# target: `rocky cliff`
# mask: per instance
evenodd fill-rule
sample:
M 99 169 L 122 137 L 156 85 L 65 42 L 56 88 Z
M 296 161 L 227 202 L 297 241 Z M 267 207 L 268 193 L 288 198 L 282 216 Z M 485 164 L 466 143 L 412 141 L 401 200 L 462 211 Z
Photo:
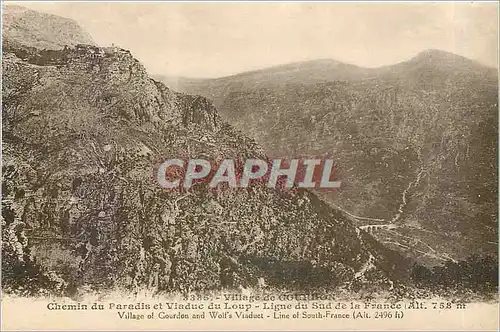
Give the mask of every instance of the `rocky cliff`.
M 375 241 L 369 234 L 358 229 L 344 216 L 309 192 L 301 190 L 281 192 L 256 184 L 246 190 L 221 188 L 211 191 L 202 183 L 187 191 L 165 191 L 155 183 L 155 166 L 167 158 L 202 158 L 206 159 L 266 157 L 257 144 L 220 119 L 214 106 L 205 98 L 177 93 L 149 77 L 141 64 L 126 50 L 83 45 L 65 47 L 61 50 L 41 50 L 31 45 L 19 45 L 7 37 L 3 55 L 3 96 L 2 271 L 4 291 L 25 294 L 55 293 L 75 294 L 90 290 L 122 289 L 135 290 L 147 288 L 157 291 L 188 291 L 255 286 L 260 283 L 276 288 L 292 289 L 345 287 L 356 290 L 362 287 L 392 288 L 393 284 L 403 284 L 408 276 L 409 262 Z

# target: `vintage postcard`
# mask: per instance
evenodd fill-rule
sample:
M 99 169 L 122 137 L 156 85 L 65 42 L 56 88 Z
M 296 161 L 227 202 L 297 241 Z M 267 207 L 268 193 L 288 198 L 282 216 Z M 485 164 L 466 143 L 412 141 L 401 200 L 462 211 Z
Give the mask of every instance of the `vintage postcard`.
M 2 3 L 2 183 L 1 330 L 498 330 L 498 42 L 499 2 L 74 2 L 6 2 Z

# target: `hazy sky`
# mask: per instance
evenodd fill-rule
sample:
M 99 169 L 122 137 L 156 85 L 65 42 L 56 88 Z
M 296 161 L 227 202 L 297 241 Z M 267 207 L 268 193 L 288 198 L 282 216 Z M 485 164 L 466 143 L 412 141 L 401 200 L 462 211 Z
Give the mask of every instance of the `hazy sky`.
M 498 62 L 498 3 L 325 3 L 166 3 L 23 3 L 19 4 L 36 10 L 72 18 L 91 34 L 96 42 L 101 45 L 115 44 L 130 50 L 147 68 L 149 73 L 198 77 L 216 77 L 269 66 L 308 59 L 331 58 L 362 66 L 373 67 L 404 61 L 425 49 L 436 48 L 454 52 L 496 67 Z

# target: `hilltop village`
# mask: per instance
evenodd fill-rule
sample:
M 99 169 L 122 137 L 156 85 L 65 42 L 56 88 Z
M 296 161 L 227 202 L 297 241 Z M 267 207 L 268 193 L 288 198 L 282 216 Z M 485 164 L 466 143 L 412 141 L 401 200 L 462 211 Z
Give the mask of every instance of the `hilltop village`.
M 102 47 L 98 47 L 93 45 L 83 44 L 78 44 L 74 46 L 66 46 L 61 50 L 54 50 L 48 49 L 40 50 L 32 47 L 24 46 L 20 47 L 16 45 L 13 47 L 8 42 L 4 42 L 4 50 L 8 52 L 10 51 L 15 54 L 19 58 L 32 64 L 45 66 L 48 65 L 62 65 L 67 63 L 74 59 L 88 58 L 92 58 L 96 59 L 114 57 L 118 55 L 131 55 L 130 51 L 116 46 Z

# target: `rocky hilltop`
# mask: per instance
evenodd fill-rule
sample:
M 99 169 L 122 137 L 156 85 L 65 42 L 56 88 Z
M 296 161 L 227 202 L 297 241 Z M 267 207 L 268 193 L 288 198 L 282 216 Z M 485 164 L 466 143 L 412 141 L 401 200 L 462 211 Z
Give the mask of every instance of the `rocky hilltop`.
M 221 188 L 210 190 L 202 183 L 187 191 L 170 191 L 160 188 L 155 182 L 155 165 L 168 158 L 240 159 L 266 157 L 258 145 L 222 120 L 211 102 L 204 98 L 175 92 L 148 76 L 144 68 L 127 50 L 79 44 L 73 47 L 73 38 L 59 50 L 48 50 L 46 45 L 54 42 L 52 30 L 43 31 L 50 36 L 40 45 L 16 42 L 19 24 L 28 24 L 27 20 L 10 18 L 4 29 L 3 68 L 3 93 L 2 274 L 4 291 L 25 294 L 59 293 L 72 295 L 87 291 L 116 289 L 136 291 L 145 287 L 160 292 L 204 290 L 256 286 L 295 290 L 313 288 L 331 289 L 339 287 L 355 290 L 377 287 L 389 289 L 407 282 L 411 262 L 377 242 L 366 232 L 358 230 L 342 213 L 326 204 L 312 193 L 301 190 L 280 192 L 257 183 L 246 190 Z M 36 37 L 43 41 L 46 34 Z
M 89 44 L 93 45 L 94 43 L 90 35 L 79 26 L 75 21 L 59 16 L 34 11 L 21 6 L 13 5 L 2 5 L 3 33 L 3 40 L 7 39 L 11 44 L 18 45 L 30 46 L 42 49 L 61 49 L 66 45 Z

